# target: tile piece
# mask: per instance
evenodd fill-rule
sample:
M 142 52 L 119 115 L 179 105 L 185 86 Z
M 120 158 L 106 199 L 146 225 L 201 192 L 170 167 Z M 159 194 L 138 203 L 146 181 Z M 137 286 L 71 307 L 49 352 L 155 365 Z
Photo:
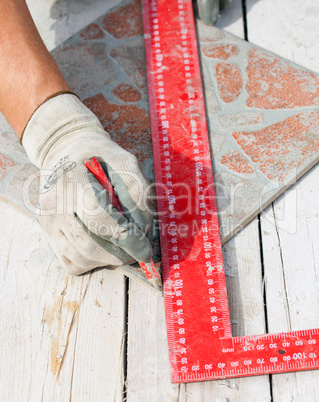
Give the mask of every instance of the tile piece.
M 230 103 L 236 100 L 240 94 L 242 89 L 242 81 L 241 74 L 239 68 L 235 64 L 225 63 L 220 63 L 216 65 L 216 78 L 217 80 L 220 99 L 226 103 Z
M 250 221 L 259 211 L 267 206 L 319 160 L 319 127 L 318 123 L 319 103 L 319 80 L 318 75 L 229 34 L 221 34 L 217 28 L 205 26 L 200 20 L 197 24 L 199 36 L 201 62 L 209 74 L 203 82 L 208 113 L 207 117 L 210 134 L 210 141 L 213 151 L 213 162 L 216 181 L 217 204 L 220 216 L 221 236 L 225 243 L 233 234 Z M 214 90 L 220 109 L 213 114 L 208 111 L 212 92 Z M 215 39 L 212 43 L 207 43 L 210 36 Z M 238 51 L 233 51 L 235 45 Z M 224 54 L 229 53 L 229 59 Z M 224 55 L 225 61 L 221 61 Z
M 82 43 L 78 39 L 78 37 L 73 37 L 56 49 L 53 53 L 55 59 L 59 67 L 71 88 L 81 97 L 87 96 L 87 93 L 97 93 L 99 89 L 113 82 L 116 75 L 111 61 L 107 54 L 107 44 L 99 41 L 93 41 Z
M 147 95 L 147 74 L 145 56 L 144 39 L 141 35 L 133 40 L 111 50 L 110 55 L 119 65 L 136 85 Z
M 143 34 L 143 28 L 141 4 L 139 0 L 134 0 L 129 3 L 122 6 L 118 9 L 112 12 L 106 14 L 103 20 L 103 28 L 110 33 L 117 39 L 125 39 L 138 34 Z
M 98 94 L 93 97 L 84 99 L 84 104 L 92 110 L 97 115 L 106 131 L 111 135 L 112 139 L 124 148 L 132 153 L 138 158 L 140 162 L 144 162 L 148 158 L 152 156 L 152 140 L 150 126 L 150 119 L 144 110 L 135 105 L 118 105 L 111 103 L 101 94 Z
M 286 181 L 292 175 L 303 165 L 317 154 L 319 149 L 319 111 L 315 112 L 307 112 L 296 115 L 261 130 L 250 132 L 234 132 L 233 136 L 245 153 L 269 180 L 273 180 Z
M 317 75 L 225 32 L 198 22 L 200 54 L 213 165 L 216 184 L 217 203 L 223 242 L 229 239 L 258 213 L 319 160 L 319 80 Z M 151 135 L 147 93 L 146 66 L 140 2 L 136 0 L 126 0 L 60 46 L 52 53 L 72 88 L 97 115 L 114 140 L 138 157 L 145 175 L 149 181 L 154 181 Z M 23 185 L 29 178 L 33 178 L 27 192 L 31 206 L 37 203 L 38 179 L 23 150 L 8 123 L 0 115 L 0 166 L 2 170 L 0 177 L 0 194 L 15 203 L 27 209 Z M 159 248 L 156 229 L 153 243 L 155 254 L 159 256 Z
M 221 159 L 221 163 L 229 169 L 240 174 L 253 174 L 254 172 L 253 168 L 252 167 L 246 158 L 243 157 L 239 152 L 235 151 L 229 151 L 229 152 L 223 155 Z
M 265 109 L 272 109 L 293 108 L 303 106 L 319 106 L 319 79 L 315 74 L 300 67 L 293 66 L 288 62 L 268 52 L 257 49 L 250 49 L 248 58 L 247 73 L 248 77 L 246 89 L 248 93 L 247 104 L 249 107 L 253 107 Z
M 244 126 L 249 126 L 263 123 L 263 117 L 261 113 L 255 112 L 257 113 L 251 112 L 244 112 L 240 113 L 226 114 L 221 114 L 218 118 L 218 122 L 221 128 L 224 129 L 234 128 Z
M 203 46 L 202 51 L 205 56 L 216 59 L 223 60 L 228 60 L 231 56 L 236 55 L 238 54 L 238 50 L 237 46 L 228 44 L 229 45 L 209 45 Z
M 9 169 L 17 165 L 13 162 L 10 158 L 0 154 L 0 180 L 3 180 L 7 174 Z
M 114 95 L 115 95 L 120 99 L 125 102 L 137 102 L 141 100 L 141 95 L 139 91 L 131 86 L 132 85 L 123 84 L 119 84 L 113 91 Z
M 80 33 L 79 37 L 85 40 L 89 40 L 100 39 L 104 38 L 105 35 L 102 29 L 95 23 L 93 23 L 89 25 Z
M 6 193 L 11 201 L 20 205 L 24 205 L 31 211 L 36 209 L 38 205 L 39 194 L 40 180 L 40 175 L 38 169 L 34 165 L 26 163 L 23 167 L 23 169 L 19 170 L 12 178 L 8 183 L 6 189 Z

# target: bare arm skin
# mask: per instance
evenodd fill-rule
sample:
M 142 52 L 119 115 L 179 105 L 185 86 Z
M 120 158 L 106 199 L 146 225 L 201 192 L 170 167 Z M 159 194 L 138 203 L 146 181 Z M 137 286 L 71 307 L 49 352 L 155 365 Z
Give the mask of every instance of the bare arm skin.
M 12 126 L 20 138 L 24 128 L 29 119 L 37 107 L 43 103 L 48 97 L 60 91 L 70 91 L 69 87 L 59 70 L 53 58 L 46 48 L 39 34 L 24 0 L 0 0 L 0 25 L 1 29 L 0 42 L 0 110 L 4 115 Z

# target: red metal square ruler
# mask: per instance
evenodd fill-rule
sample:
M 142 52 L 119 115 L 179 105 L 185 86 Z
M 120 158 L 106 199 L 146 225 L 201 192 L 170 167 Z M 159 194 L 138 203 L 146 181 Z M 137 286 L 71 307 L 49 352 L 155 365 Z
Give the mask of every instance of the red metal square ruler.
M 172 382 L 185 382 L 274 373 L 319 368 L 319 329 L 242 337 L 232 337 L 224 272 L 210 152 L 209 146 L 194 20 L 191 0 L 143 0 L 143 12 L 153 144 L 161 245 L 166 319 Z

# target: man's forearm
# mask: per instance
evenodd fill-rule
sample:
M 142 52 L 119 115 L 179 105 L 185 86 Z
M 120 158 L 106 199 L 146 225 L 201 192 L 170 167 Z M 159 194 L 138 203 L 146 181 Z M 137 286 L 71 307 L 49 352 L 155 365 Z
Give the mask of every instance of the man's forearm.
M 0 110 L 5 116 L 20 138 L 25 126 L 30 117 L 37 107 L 46 99 L 52 95 L 60 91 L 68 91 L 69 87 L 59 70 L 54 60 L 46 48 L 40 36 L 34 23 L 24 0 L 2 0 L 0 3 L 0 25 L 1 29 L 0 42 L 0 75 L 1 79 L 0 90 Z

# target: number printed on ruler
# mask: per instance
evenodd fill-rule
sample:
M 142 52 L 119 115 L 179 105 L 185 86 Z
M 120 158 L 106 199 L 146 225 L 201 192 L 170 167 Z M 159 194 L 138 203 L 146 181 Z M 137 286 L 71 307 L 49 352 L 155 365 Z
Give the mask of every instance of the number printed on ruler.
M 161 164 L 163 181 L 167 188 L 168 198 L 169 219 L 168 224 L 170 229 L 168 231 L 171 264 L 174 271 L 173 277 L 174 295 L 176 300 L 166 307 L 170 310 L 174 305 L 177 315 L 177 328 L 169 336 L 172 342 L 177 341 L 180 345 L 179 352 L 182 364 L 187 364 L 187 349 L 185 345 L 187 336 L 183 314 L 183 279 L 181 279 L 177 239 L 175 216 L 175 205 L 176 195 L 174 189 L 171 164 L 172 162 L 169 141 L 170 120 L 167 116 L 167 106 L 165 92 L 165 82 L 163 68 L 164 55 L 162 49 L 161 35 L 159 23 L 157 16 L 157 1 L 150 2 L 152 23 L 151 30 L 153 49 L 153 66 L 157 66 L 154 72 L 156 100 L 159 117 L 159 125 L 158 129 L 161 135 L 161 150 L 163 157 Z M 193 51 L 189 34 L 189 14 L 185 12 L 183 0 L 178 0 L 179 30 L 183 58 L 184 80 L 186 84 L 191 137 L 191 142 L 193 149 L 193 159 L 195 163 L 196 186 L 198 201 L 202 238 L 207 276 L 207 290 L 209 297 L 210 306 L 208 307 L 211 314 L 211 328 L 213 332 L 217 332 L 219 328 L 213 276 L 212 243 L 207 235 L 208 229 L 207 225 L 206 210 L 211 205 L 206 205 L 204 194 L 208 181 L 203 172 L 203 166 L 202 159 L 204 152 L 198 139 L 198 133 L 201 129 L 194 103 L 198 95 L 194 89 Z M 193 365 L 191 370 L 195 371 L 199 370 L 199 365 Z M 188 368 L 184 365 L 180 369 L 185 372 Z
M 231 337 L 231 330 L 215 199 L 202 89 L 200 79 L 200 72 L 191 0 L 181 0 L 161 1 L 144 0 L 144 21 L 152 131 L 154 150 L 154 162 L 158 196 L 157 203 L 161 226 L 165 226 L 165 234 L 161 233 L 162 264 L 164 277 L 164 297 L 172 381 L 181 382 L 288 371 L 319 367 L 319 330 L 298 331 L 284 334 L 270 334 L 246 337 Z M 196 203 L 196 211 L 180 218 L 180 192 L 176 187 L 178 180 L 191 186 L 191 197 Z M 182 239 L 179 233 L 180 221 L 196 224 L 198 229 L 194 235 Z

